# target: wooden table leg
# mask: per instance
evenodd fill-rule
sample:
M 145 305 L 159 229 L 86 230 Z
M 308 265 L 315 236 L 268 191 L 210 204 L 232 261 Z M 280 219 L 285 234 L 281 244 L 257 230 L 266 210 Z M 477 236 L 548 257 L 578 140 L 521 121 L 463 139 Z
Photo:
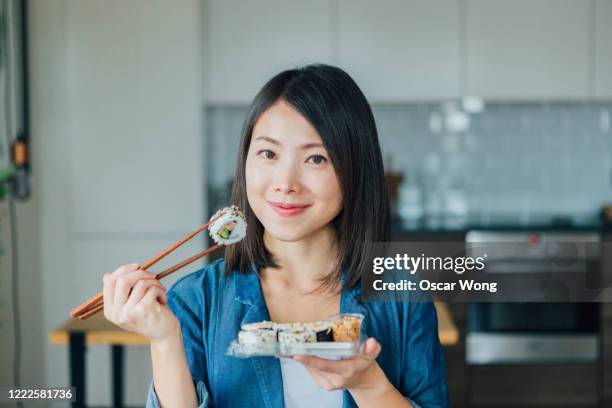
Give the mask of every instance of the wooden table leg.
M 70 369 L 71 385 L 76 388 L 76 401 L 72 403 L 72 408 L 84 408 L 86 402 L 85 353 L 86 349 L 84 332 L 71 332 L 69 338 Z
M 124 359 L 124 347 L 121 345 L 112 345 L 112 382 L 113 386 L 112 390 L 113 394 L 113 408 L 123 408 L 123 381 Z

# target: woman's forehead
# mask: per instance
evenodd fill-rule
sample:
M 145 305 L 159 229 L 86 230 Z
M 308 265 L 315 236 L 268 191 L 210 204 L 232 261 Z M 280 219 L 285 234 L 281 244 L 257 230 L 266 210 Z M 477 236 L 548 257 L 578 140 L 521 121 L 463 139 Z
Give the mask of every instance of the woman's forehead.
M 257 141 L 289 146 L 302 147 L 308 145 L 321 144 L 321 137 L 313 126 L 297 111 L 283 100 L 275 103 L 262 114 L 255 124 L 252 135 L 253 142 Z

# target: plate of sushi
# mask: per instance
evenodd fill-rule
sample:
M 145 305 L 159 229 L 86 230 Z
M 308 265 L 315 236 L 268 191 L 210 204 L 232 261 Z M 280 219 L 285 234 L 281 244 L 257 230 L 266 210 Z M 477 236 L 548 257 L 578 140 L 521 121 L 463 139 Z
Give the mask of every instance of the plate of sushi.
M 334 315 L 327 319 L 308 323 L 279 323 L 268 321 L 255 322 L 242 325 L 236 340 L 232 341 L 227 351 L 228 355 L 244 358 L 262 356 L 287 357 L 298 355 L 311 355 L 331 359 L 340 359 L 353 357 L 360 352 L 364 339 L 361 335 L 361 323 L 365 316 L 357 313 L 342 313 Z

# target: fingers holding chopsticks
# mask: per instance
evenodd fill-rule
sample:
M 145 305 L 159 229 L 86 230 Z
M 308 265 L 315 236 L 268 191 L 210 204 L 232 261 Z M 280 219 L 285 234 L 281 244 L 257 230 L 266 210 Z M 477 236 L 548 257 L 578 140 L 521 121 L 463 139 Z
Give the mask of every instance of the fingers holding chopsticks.
M 139 264 L 123 265 L 112 273 L 103 276 L 104 287 L 103 292 L 104 314 L 107 319 L 117 325 L 127 330 L 138 333 L 150 339 L 155 339 L 165 336 L 171 328 L 175 326 L 174 316 L 167 306 L 166 288 L 156 278 L 156 274 L 139 269 Z
M 115 278 L 115 282 L 113 304 L 122 305 L 126 302 L 134 285 L 139 281 L 144 279 L 158 282 L 155 278 L 156 274 L 138 269 L 134 270 L 129 270 L 120 274 Z
M 132 307 L 136 305 L 143 300 L 146 294 L 153 292 L 157 294 L 161 303 L 163 304 L 167 304 L 166 292 L 166 288 L 159 281 L 155 279 L 141 279 L 135 284 L 129 297 L 125 305 L 127 308 Z M 152 290 L 154 287 L 160 290 Z
M 103 295 L 104 293 L 105 315 L 108 319 L 112 317 L 116 318 L 122 307 L 127 301 L 136 284 L 141 281 L 146 280 L 152 283 L 162 285 L 155 278 L 155 273 L 140 270 L 138 264 L 128 264 L 120 267 L 110 274 L 106 274 L 103 279 L 104 285 Z M 138 301 L 144 294 L 141 287 Z
M 159 313 L 161 309 L 159 305 L 163 305 L 167 304 L 166 296 L 166 292 L 165 288 L 156 285 L 152 285 L 148 287 L 148 289 L 143 297 L 134 309 L 137 313 L 136 318 L 144 318 L 143 314 L 145 314 L 153 308 L 153 313 Z
M 104 304 L 108 306 L 105 310 L 105 315 L 107 318 L 110 316 L 106 316 L 107 311 L 111 310 L 114 303 L 115 293 L 116 292 L 117 280 L 121 277 L 129 273 L 137 270 L 139 265 L 136 263 L 131 263 L 133 264 L 124 265 L 116 269 L 114 272 L 105 274 L 103 277 L 103 298 Z

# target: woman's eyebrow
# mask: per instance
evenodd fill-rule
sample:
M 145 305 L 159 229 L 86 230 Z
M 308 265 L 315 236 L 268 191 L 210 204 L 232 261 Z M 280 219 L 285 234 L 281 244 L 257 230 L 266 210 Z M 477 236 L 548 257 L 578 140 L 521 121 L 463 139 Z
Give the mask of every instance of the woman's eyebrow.
M 323 147 L 323 144 L 318 142 L 314 142 L 316 143 L 308 143 L 301 146 L 300 147 L 300 148 L 305 150 L 306 149 L 314 148 Z
M 280 146 L 281 144 L 279 141 L 273 138 L 266 136 L 262 135 L 255 138 L 254 140 L 262 140 L 267 141 L 273 144 Z M 319 142 L 314 142 L 312 143 L 308 143 L 300 146 L 301 149 L 307 149 L 319 147 L 323 147 L 323 144 Z
M 267 141 L 273 144 L 278 145 L 280 146 L 281 144 L 279 141 L 273 138 L 266 136 L 259 136 L 254 139 L 255 141 L 260 140 Z

